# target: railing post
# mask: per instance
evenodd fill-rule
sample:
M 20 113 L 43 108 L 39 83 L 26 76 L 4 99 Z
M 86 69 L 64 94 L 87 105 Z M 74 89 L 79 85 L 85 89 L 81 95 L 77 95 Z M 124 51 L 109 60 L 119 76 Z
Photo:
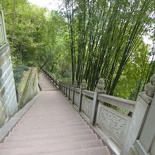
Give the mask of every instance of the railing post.
M 142 98 L 146 101 L 149 107 L 148 106 L 148 110 L 146 114 L 147 115 L 143 122 L 145 122 L 142 124 L 144 124 L 141 130 L 137 140 L 136 141 L 134 147 L 133 145 L 131 150 L 130 148 L 130 153 L 131 155 L 134 151 L 132 150 L 136 150 L 137 153 L 141 155 L 150 154 L 154 155 L 155 153 L 155 125 L 154 121 L 155 115 L 155 95 L 154 97 L 155 91 L 155 73 L 150 79 L 150 83 L 146 84 L 145 87 L 145 93 L 142 94 Z
M 53 82 L 55 85 L 55 79 L 53 75 Z
M 51 78 L 51 79 L 54 84 L 54 79 L 52 75 Z
M 60 90 L 60 82 L 58 81 L 57 85 Z
M 62 86 L 64 87 L 63 92 L 64 96 L 65 94 L 65 84 Z
M 63 94 L 63 83 L 61 83 L 61 91 Z
M 59 86 L 60 84 L 60 89 L 62 93 L 62 83 L 60 82 Z
M 83 78 L 82 83 L 80 89 L 80 101 L 78 109 L 79 112 L 81 112 L 82 104 L 82 96 L 83 96 L 82 92 L 85 88 L 86 90 L 86 80 L 84 79 Z
M 150 152 L 153 154 L 151 155 L 155 154 L 155 145 L 154 147 L 155 143 L 155 125 L 154 121 L 155 117 L 155 95 L 152 102 L 152 103 L 148 112 L 148 113 L 143 129 L 141 134 L 139 140 L 136 141 L 137 145 L 140 144 L 142 144 L 140 145 L 144 147 L 142 148 L 136 147 L 137 151 L 140 152 L 145 149 L 146 154 L 147 153 L 151 153 Z M 150 151 L 151 149 L 152 151 Z M 137 149 L 138 148 L 140 149 Z
M 92 125 L 95 125 L 96 118 L 98 106 L 98 102 L 97 97 L 98 99 L 98 94 L 103 93 L 105 93 L 105 88 L 104 90 L 105 86 L 104 81 L 102 78 L 100 79 L 99 80 L 95 90 L 93 100 L 93 105 L 92 116 L 90 122 Z
M 74 105 L 75 93 L 75 88 L 79 87 L 77 85 L 77 81 L 75 81 L 73 85 L 73 99 L 72 104 Z
M 152 82 L 150 78 L 151 83 L 146 84 L 145 87 L 145 92 L 139 93 L 139 95 L 137 99 L 137 103 L 133 114 L 132 120 L 127 137 L 126 141 L 123 147 L 121 155 L 129 155 L 131 151 L 132 152 L 136 152 L 133 150 L 136 150 L 133 145 L 134 145 L 135 141 L 139 138 L 142 130 L 142 128 L 146 119 L 147 114 L 150 107 L 151 101 L 152 103 L 152 98 L 155 92 L 155 86 L 154 86 L 151 84 Z M 154 77 L 154 83 L 155 81 L 155 75 Z M 146 141 L 148 140 L 144 139 L 142 140 Z
M 129 129 L 126 141 L 124 144 L 121 155 L 128 155 L 129 153 L 129 151 L 132 146 L 136 140 L 140 132 L 143 122 L 145 118 L 145 114 L 146 114 L 148 108 L 148 104 L 144 101 L 142 97 L 139 95 L 137 99 L 137 101 L 134 112 L 132 118 L 131 124 Z
M 70 100 L 70 86 L 68 86 L 69 92 L 68 100 Z
M 62 92 L 64 95 L 64 84 L 62 84 Z
M 61 91 L 61 84 L 59 80 L 58 86 L 60 91 Z
M 66 96 L 68 99 L 68 95 L 69 87 L 67 84 L 66 89 Z
M 65 85 L 65 95 L 67 98 L 67 85 Z
M 74 106 L 74 101 L 75 93 L 74 95 L 75 91 L 75 87 L 73 85 L 73 98 L 72 103 Z

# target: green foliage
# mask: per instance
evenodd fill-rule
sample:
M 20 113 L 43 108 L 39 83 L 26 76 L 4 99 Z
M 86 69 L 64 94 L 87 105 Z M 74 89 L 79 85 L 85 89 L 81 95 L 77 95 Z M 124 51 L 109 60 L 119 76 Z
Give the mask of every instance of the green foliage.
M 106 87 L 107 93 L 111 95 L 115 95 L 127 98 L 135 99 L 139 91 L 143 88 L 146 81 L 148 72 L 147 71 L 149 66 L 148 55 L 149 51 L 147 46 L 144 44 L 142 39 L 143 35 L 149 34 L 148 30 L 153 28 L 154 9 L 154 1 L 150 0 L 139 0 L 131 2 L 127 0 L 118 1 L 118 0 L 109 1 L 101 0 L 92 1 L 82 0 L 69 0 L 65 1 L 66 8 L 70 34 L 70 49 L 72 65 L 72 81 L 77 80 L 79 85 L 84 77 L 88 82 L 88 89 L 93 90 L 99 78 L 102 77 L 106 80 Z M 153 14 L 151 17 L 150 14 Z
M 31 66 L 35 66 L 41 69 L 44 67 L 46 67 L 53 73 L 57 75 L 61 75 L 62 71 L 60 68 L 61 63 L 59 63 L 60 61 L 66 63 L 65 65 L 70 66 L 69 62 L 70 62 L 68 54 L 68 43 L 67 45 L 68 36 L 67 25 L 64 18 L 59 14 L 55 11 L 51 12 L 44 8 L 40 8 L 35 5 L 29 4 L 27 0 L 22 0 L 24 1 L 18 0 L 14 1 L 10 0 L 1 0 L 0 4 L 2 4 L 5 17 L 6 27 L 8 39 L 12 52 L 11 51 L 12 56 L 13 66 L 15 68 L 19 66 L 24 65 L 31 67 Z M 68 59 L 67 63 L 65 61 L 66 56 Z M 64 76 L 69 76 L 68 74 Z
M 143 44 L 141 44 L 137 50 L 135 50 L 131 57 L 129 59 L 124 70 L 123 71 L 121 76 L 119 80 L 115 90 L 114 93 L 117 96 L 134 100 L 136 100 L 138 93 L 144 89 L 144 85 L 145 85 L 148 74 L 149 68 L 149 59 L 148 50 L 147 46 Z
M 15 68 L 14 71 L 14 76 L 16 88 L 18 88 L 19 84 L 20 83 L 23 76 L 23 72 L 26 71 L 30 70 L 29 69 L 29 67 L 25 66 L 19 66 Z
M 149 63 L 149 48 L 143 42 L 142 37 L 154 28 L 154 1 L 150 0 L 137 0 L 132 3 L 128 0 L 114 0 L 110 1 L 106 0 L 90 0 L 63 0 L 65 7 L 65 9 L 60 12 L 54 11 L 51 12 L 44 8 L 40 8 L 34 5 L 29 4 L 27 0 L 1 0 L 5 17 L 8 40 L 11 47 L 13 64 L 14 68 L 22 65 L 39 67 L 39 70 L 45 68 L 49 71 L 61 81 L 68 82 L 72 80 L 72 85 L 76 79 L 79 85 L 84 77 L 87 81 L 88 85 L 88 89 L 93 90 L 99 78 L 104 77 L 106 84 L 106 89 L 108 94 L 135 100 L 137 96 L 138 92 L 142 90 L 149 77 L 154 71 L 154 63 Z M 152 39 L 155 36 L 151 35 Z

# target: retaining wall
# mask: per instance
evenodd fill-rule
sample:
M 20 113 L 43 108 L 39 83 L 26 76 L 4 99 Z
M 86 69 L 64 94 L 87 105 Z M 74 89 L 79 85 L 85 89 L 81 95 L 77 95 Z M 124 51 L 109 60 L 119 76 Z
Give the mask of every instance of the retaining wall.
M 8 121 L 10 117 L 11 117 L 17 112 L 18 108 L 17 100 L 16 99 L 16 95 L 14 79 L 13 74 L 12 66 L 10 52 L 10 48 L 8 44 L 7 44 L 2 47 L 1 46 L 0 55 L 0 127 L 6 122 Z
M 23 77 L 19 86 L 18 91 L 18 105 L 20 109 L 28 102 L 39 92 L 38 81 L 38 73 L 37 68 L 33 67 L 30 67 L 28 71 L 24 71 L 23 76 Z

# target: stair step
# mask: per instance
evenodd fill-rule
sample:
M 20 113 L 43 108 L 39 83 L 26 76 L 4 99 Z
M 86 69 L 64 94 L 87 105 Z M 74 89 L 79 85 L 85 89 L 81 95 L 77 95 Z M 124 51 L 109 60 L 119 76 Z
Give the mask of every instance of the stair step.
M 36 135 L 40 134 L 53 136 L 57 136 L 60 137 L 58 136 L 69 135 L 78 135 L 89 134 L 94 133 L 92 129 L 85 129 L 81 130 L 60 130 L 62 131 L 57 130 L 55 134 L 55 132 L 52 131 L 54 130 L 49 130 L 45 132 L 43 132 L 39 130 L 32 130 L 35 132 L 28 132 L 23 134 L 23 132 L 17 131 L 19 132 L 15 131 L 17 132 L 11 132 L 9 133 L 9 137 L 14 136 L 18 137 L 21 136 L 27 136 L 29 137 L 34 135 L 38 136 Z
M 40 111 L 36 112 L 35 110 L 31 111 L 29 111 L 27 112 L 27 116 L 25 117 L 32 117 L 43 116 L 44 115 L 49 116 L 51 113 L 54 117 L 55 114 L 55 117 L 57 113 L 58 114 L 60 115 L 56 117 L 63 117 L 61 116 L 66 117 L 72 117 L 70 116 L 77 117 L 78 115 L 79 114 L 74 111 L 71 111 L 71 109 L 65 112 L 61 111 L 63 110 L 56 112 L 58 111 L 53 111 L 49 110 L 51 111 L 46 110 L 42 111 L 38 112 Z
M 81 125 L 79 126 L 63 126 L 65 127 L 61 126 L 50 126 L 49 129 L 54 130 L 62 131 L 63 130 L 79 130 L 91 128 L 87 125 Z M 31 128 L 33 127 L 21 127 L 17 126 L 19 127 L 16 126 L 13 130 L 14 131 L 21 131 L 26 132 L 24 131 L 28 132 L 26 131 L 31 132 L 33 130 L 41 130 L 48 129 L 48 127 L 46 126 L 38 126 Z
M 66 115 L 68 114 L 65 115 L 55 116 L 59 114 L 59 113 L 52 114 L 52 112 L 46 113 L 48 112 L 44 112 L 44 113 L 35 114 L 31 115 L 27 113 L 25 117 L 23 118 L 28 119 L 32 118 L 32 120 L 35 119 L 42 117 L 42 118 L 47 119 L 45 118 L 52 119 L 52 118 L 59 119 L 64 118 L 68 120 L 73 120 L 78 118 L 82 118 L 77 114 L 76 113 L 74 114 L 69 115 L 71 114 Z M 70 113 L 69 111 L 68 113 Z
M 90 134 L 94 134 L 92 130 L 87 130 L 86 132 L 82 130 L 83 131 L 77 130 L 76 132 L 72 132 L 68 131 L 61 133 L 56 133 L 54 132 L 53 134 L 49 133 L 36 134 L 24 135 L 20 136 L 22 135 L 9 135 L 9 137 L 5 138 L 5 141 L 22 141 L 26 140 L 27 142 L 27 140 L 40 139 L 50 138 L 49 139 L 55 138 L 59 138 L 66 137 L 67 139 L 67 136 L 81 135 Z
M 50 145 L 44 145 L 41 147 L 36 146 L 31 147 L 17 148 L 12 149 L 0 150 L 0 155 L 25 155 L 44 154 L 56 152 L 72 150 L 82 150 L 86 148 L 92 148 L 99 147 L 103 147 L 102 143 L 100 143 L 102 142 L 98 140 L 94 140 L 92 141 L 76 142 L 65 143 L 61 144 L 55 144 L 48 146 Z
M 60 152 L 53 152 L 52 155 L 105 155 L 109 155 L 106 149 L 104 148 L 106 147 L 98 147 L 94 148 L 89 148 L 81 150 L 68 151 Z M 48 153 L 46 154 L 42 154 L 45 155 L 50 155 L 52 154 Z M 33 154 L 36 155 L 38 154 Z
M 45 115 L 41 116 L 41 115 L 33 117 L 32 115 L 32 117 L 30 116 L 25 115 L 22 119 L 22 121 L 29 121 L 29 120 L 34 122 L 35 121 L 40 119 L 47 120 L 62 120 L 63 121 L 67 120 L 70 121 L 68 120 L 73 121 L 78 119 L 82 119 L 80 115 L 69 117 L 71 116 L 64 116 L 66 117 L 62 116 L 60 118 L 60 116 L 52 118 L 54 117 L 50 114 L 49 115 Z
M 87 125 L 86 122 L 83 121 L 79 122 L 61 122 L 63 121 L 57 122 L 49 122 L 41 121 L 40 123 L 38 122 L 33 121 L 35 122 L 24 123 L 26 124 L 22 123 L 21 125 L 20 121 L 16 126 L 17 127 L 32 128 L 32 127 L 41 126 L 54 126 L 59 127 L 64 126 L 62 127 L 69 126 L 74 126 Z
M 53 118 L 49 119 L 40 117 L 41 118 L 37 118 L 32 120 L 33 119 L 29 119 L 25 120 L 27 119 L 24 120 L 24 118 L 19 121 L 20 124 L 28 124 L 34 122 L 32 123 L 36 122 L 34 123 L 40 123 L 45 122 L 50 123 L 53 122 L 51 123 L 59 122 L 66 123 L 70 123 L 75 122 L 73 123 L 77 122 L 75 123 L 80 122 L 85 122 L 84 119 L 80 118 L 75 119 L 71 120 L 67 120 L 64 118 L 55 118 L 51 119 Z
M 60 124 L 55 125 L 53 124 L 54 125 L 50 124 L 45 124 L 41 123 L 43 124 L 37 124 L 25 126 L 24 125 L 22 126 L 18 124 L 16 127 L 16 129 L 19 128 L 17 129 L 24 130 L 31 130 L 36 129 L 36 130 L 40 128 L 48 128 L 52 129 L 61 128 L 66 128 L 71 129 L 72 127 L 79 128 L 81 127 L 79 126 L 83 126 L 86 125 L 87 127 L 87 124 L 85 123 L 74 124 L 70 125 Z
M 85 141 L 97 140 L 97 136 L 94 134 L 87 134 L 85 135 L 77 135 L 65 137 L 57 138 L 58 137 L 54 138 L 48 139 L 50 138 L 44 139 L 38 139 L 27 141 L 20 141 L 8 142 L 10 141 L 3 143 L 0 147 L 0 149 L 7 149 L 16 148 L 31 147 L 38 146 L 38 147 L 46 145 L 52 146 L 54 144 L 63 143 L 70 142 Z
M 57 112 L 64 111 L 62 112 L 66 114 L 69 114 L 65 112 L 68 112 L 66 111 L 72 110 L 72 112 L 76 111 L 71 107 L 73 106 L 71 106 L 67 103 L 68 104 L 62 103 L 53 103 L 49 102 L 51 103 L 46 103 L 43 105 L 47 105 L 43 107 L 42 104 L 43 103 L 37 104 L 35 105 L 37 106 L 33 106 L 30 110 L 29 113 L 34 114 L 39 112 L 37 111 L 41 111 L 45 110 L 51 112 Z M 35 113 L 31 113 L 31 112 L 35 110 Z M 52 108 L 56 108 L 56 110 L 54 109 Z M 64 109 L 65 111 L 62 110 Z
M 87 125 L 85 125 L 78 127 L 73 127 L 75 126 L 71 127 L 57 128 L 44 128 L 30 129 L 29 130 L 25 129 L 22 130 L 15 127 L 15 129 L 14 127 L 11 133 L 16 134 L 14 133 L 21 134 L 26 134 L 33 133 L 31 134 L 35 133 L 34 134 L 38 132 L 39 133 L 54 132 L 61 132 L 65 130 L 71 131 L 75 131 L 79 130 L 79 131 L 83 130 L 87 130 L 91 128 Z

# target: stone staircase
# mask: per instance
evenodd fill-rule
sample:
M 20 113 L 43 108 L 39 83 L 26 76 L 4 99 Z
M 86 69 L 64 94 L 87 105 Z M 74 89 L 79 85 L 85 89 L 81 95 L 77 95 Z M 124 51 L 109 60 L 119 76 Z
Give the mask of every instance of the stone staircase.
M 99 138 L 85 121 L 68 102 L 62 94 L 57 89 L 52 91 L 43 91 L 40 96 L 35 102 L 32 106 L 20 120 L 0 145 L 0 155 L 41 155 L 39 154 L 46 155 L 114 155 L 107 146 L 102 144 L 106 144 Z

